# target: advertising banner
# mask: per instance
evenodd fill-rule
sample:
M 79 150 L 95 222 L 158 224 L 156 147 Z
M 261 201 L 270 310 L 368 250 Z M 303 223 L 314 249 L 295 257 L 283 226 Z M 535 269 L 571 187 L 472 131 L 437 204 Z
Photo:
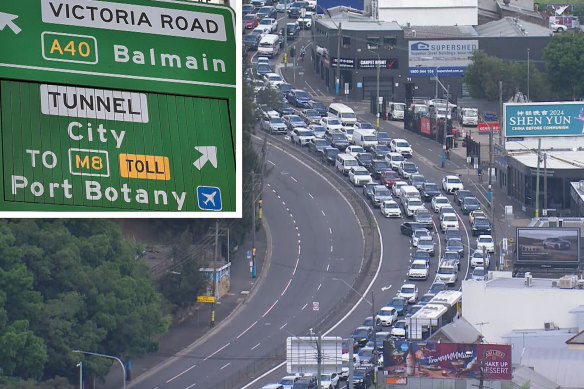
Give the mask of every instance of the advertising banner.
M 355 60 L 351 58 L 341 58 L 339 63 L 338 66 L 341 68 L 350 69 L 354 69 L 355 67 Z M 331 66 L 336 68 L 337 67 L 337 58 L 333 57 L 332 57 L 330 62 Z
M 471 62 L 472 53 L 480 48 L 477 40 L 431 40 L 419 41 L 415 40 L 409 42 L 408 46 L 409 52 L 409 64 L 408 73 L 409 77 L 450 76 L 461 76 Z
M 427 117 L 422 116 L 420 119 L 420 132 L 424 134 L 429 135 L 431 134 L 431 130 L 430 119 Z
M 584 102 L 544 102 L 540 103 L 510 103 L 504 104 L 504 129 L 506 137 L 577 136 L 584 134 Z
M 478 132 L 481 133 L 487 133 L 491 130 L 494 132 L 499 132 L 500 128 L 498 122 L 488 122 L 486 123 L 479 123 L 478 126 Z
M 416 377 L 462 379 L 507 380 L 511 380 L 511 345 L 483 344 L 441 343 L 396 341 L 392 358 L 384 359 L 384 369 L 388 377 Z
M 517 262 L 524 263 L 542 263 L 551 265 L 556 264 L 575 264 L 579 263 L 579 240 L 580 232 L 579 228 L 517 228 Z
M 378 64 L 380 69 L 397 69 L 399 64 L 398 58 L 389 58 L 387 59 L 358 59 L 358 68 L 362 69 L 366 69 L 377 68 Z

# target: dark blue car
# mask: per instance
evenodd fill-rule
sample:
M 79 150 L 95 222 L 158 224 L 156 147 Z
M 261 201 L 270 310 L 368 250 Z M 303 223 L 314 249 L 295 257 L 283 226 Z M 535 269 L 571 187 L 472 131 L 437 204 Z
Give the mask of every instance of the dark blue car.
M 404 314 L 408 304 L 406 300 L 402 297 L 394 297 L 390 302 L 388 305 L 391 306 L 396 309 L 397 312 L 400 316 Z
M 299 89 L 292 89 L 287 95 L 287 100 L 293 105 L 297 107 L 306 108 L 308 108 L 308 104 L 310 100 L 310 95 L 309 97 L 308 93 L 303 90 Z

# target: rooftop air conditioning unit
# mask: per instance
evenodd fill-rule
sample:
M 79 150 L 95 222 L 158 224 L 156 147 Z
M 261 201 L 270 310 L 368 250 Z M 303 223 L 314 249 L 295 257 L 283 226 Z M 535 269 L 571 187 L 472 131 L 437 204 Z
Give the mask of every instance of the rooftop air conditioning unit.
M 556 217 L 550 217 L 548 220 L 548 227 L 553 228 L 557 228 L 559 225 L 559 219 Z
M 560 278 L 558 283 L 558 287 L 562 289 L 574 289 L 576 285 L 577 281 L 577 276 L 573 275 L 568 275 Z
M 525 281 L 524 281 L 526 286 L 531 287 L 532 285 L 532 276 L 531 272 L 526 272 L 525 275 Z
M 554 322 L 545 322 L 544 325 L 544 329 L 547 331 L 552 330 L 556 328 Z

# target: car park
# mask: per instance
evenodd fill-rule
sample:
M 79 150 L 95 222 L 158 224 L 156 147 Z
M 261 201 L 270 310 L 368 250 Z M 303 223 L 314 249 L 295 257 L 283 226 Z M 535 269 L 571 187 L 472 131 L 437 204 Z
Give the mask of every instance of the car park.
M 410 265 L 410 267 L 407 273 L 408 279 L 413 280 L 427 280 L 428 276 L 429 269 L 427 261 L 423 260 L 414 260 Z
M 449 194 L 453 194 L 455 191 L 464 189 L 463 183 L 459 177 L 454 175 L 446 175 L 442 180 L 442 188 L 445 192 Z
M 398 138 L 396 139 L 392 139 L 390 143 L 391 152 L 392 151 L 401 153 L 404 157 L 408 158 L 412 157 L 413 153 L 412 149 L 409 143 L 404 139 Z
M 437 184 L 433 182 L 423 182 L 419 189 L 422 200 L 426 202 L 430 202 L 433 198 L 438 196 L 441 195 L 440 189 L 439 188 Z
M 490 222 L 487 218 L 483 217 L 475 217 L 471 226 L 472 235 L 475 236 L 483 235 L 487 234 L 491 234 L 492 230 Z
M 442 231 L 444 232 L 449 228 L 457 229 L 459 228 L 459 224 L 457 216 L 454 214 L 447 213 L 449 214 L 443 214 L 443 216 L 440 221 L 440 226 Z
M 293 106 L 303 108 L 308 108 L 308 102 L 310 101 L 310 97 L 306 91 L 299 89 L 292 89 L 288 94 L 286 98 Z
M 488 253 L 494 253 L 495 249 L 495 243 L 493 237 L 490 235 L 481 235 L 476 239 L 477 248 L 482 249 L 484 246 Z
M 416 174 L 419 172 L 416 164 L 412 162 L 404 161 L 399 165 L 398 170 L 398 172 L 403 179 L 408 179 L 412 174 Z
M 322 150 L 322 161 L 328 165 L 334 165 L 336 160 L 337 155 L 340 153 L 340 150 L 335 147 L 331 146 Z
M 349 170 L 348 177 L 350 182 L 355 186 L 362 186 L 367 183 L 371 183 L 372 179 L 370 173 L 365 167 L 361 166 L 354 166 Z
M 381 323 L 384 327 L 390 326 L 397 320 L 398 316 L 397 310 L 394 307 L 390 306 L 384 306 L 378 311 L 377 316 Z
M 332 131 L 325 134 L 325 139 L 326 139 L 330 142 L 333 147 L 335 147 L 340 150 L 345 150 L 346 148 L 349 144 L 349 142 L 344 134 L 340 132 L 336 131 Z
M 386 217 L 394 217 L 399 218 L 402 216 L 401 211 L 401 209 L 397 203 L 393 200 L 386 200 L 381 204 L 380 209 L 381 213 Z
M 490 256 L 487 250 L 483 250 L 482 248 L 476 248 L 471 255 L 470 264 L 470 266 L 474 268 L 475 267 L 480 266 L 488 268 L 490 263 Z
M 390 301 L 388 305 L 389 306 L 394 308 L 397 312 L 398 316 L 403 316 L 405 312 L 408 304 L 405 298 L 398 296 L 394 296 Z
M 424 225 L 426 229 L 431 230 L 435 229 L 434 228 L 434 224 L 433 220 L 432 215 L 426 208 L 420 208 L 415 211 L 413 217 L 414 217 L 414 221 L 418 222 Z
M 483 281 L 487 279 L 487 272 L 485 268 L 486 267 L 478 266 L 473 269 L 471 276 L 472 279 L 478 281 Z
M 431 202 L 431 206 L 434 211 L 434 212 L 439 213 L 441 208 L 445 206 L 450 206 L 450 203 L 447 197 L 440 195 L 432 198 Z
M 458 271 L 457 266 L 453 261 L 444 261 L 444 260 L 440 262 L 436 275 L 436 280 L 441 281 L 448 285 L 455 285 L 457 279 L 457 275 Z
M 403 285 L 402 286 L 398 293 L 398 297 L 402 297 L 410 304 L 414 304 L 418 299 L 418 288 L 415 284 L 411 284 L 407 283 Z
M 380 207 L 383 202 L 385 201 L 392 200 L 391 194 L 388 188 L 383 185 L 375 185 L 373 188 L 373 194 L 371 198 L 371 201 L 374 207 Z
M 372 176 L 377 179 L 379 179 L 384 172 L 392 170 L 388 162 L 382 159 L 375 159 L 372 161 L 371 168 Z
M 407 336 L 407 324 L 406 320 L 398 320 L 394 325 L 391 330 L 390 334 L 394 337 L 399 338 L 406 338 Z
M 431 237 L 429 230 L 425 228 L 419 228 L 414 230 L 411 236 L 412 244 L 413 247 L 417 247 L 419 239 L 422 237 Z
M 405 202 L 405 207 L 404 205 L 406 215 L 409 217 L 413 217 L 414 216 L 416 211 L 418 210 L 425 209 L 423 202 L 418 198 L 407 198 Z M 420 223 L 418 223 L 425 227 L 427 225 Z
M 415 187 L 416 187 L 416 189 L 420 190 L 425 182 L 426 182 L 426 178 L 421 174 L 417 173 L 418 174 L 412 174 L 408 179 L 409 184 Z
M 464 197 L 473 196 L 474 196 L 472 192 L 469 190 L 461 189 L 463 190 L 457 190 L 454 194 L 454 195 L 453 199 L 456 204 L 460 206 L 462 205 L 462 201 Z
M 301 146 L 307 146 L 311 141 L 314 137 L 313 133 L 309 130 L 305 128 L 299 127 L 293 129 L 290 133 L 290 140 L 292 143 L 297 144 Z
M 382 173 L 380 177 L 380 182 L 390 188 L 392 187 L 394 183 L 395 183 L 402 180 L 401 179 L 398 173 L 392 170 L 387 170 Z
M 466 196 L 468 197 L 464 197 L 462 203 L 461 208 L 463 213 L 467 215 L 471 212 L 480 209 L 480 203 L 476 197 L 472 196 Z
M 400 230 L 402 234 L 411 237 L 412 234 L 415 229 L 424 228 L 424 226 L 420 223 L 408 221 L 406 221 L 400 225 Z
M 433 239 L 430 234 L 430 236 L 422 237 L 418 239 L 418 243 L 417 247 L 419 252 L 420 251 L 427 252 L 430 256 L 434 256 L 435 254 L 435 244 Z

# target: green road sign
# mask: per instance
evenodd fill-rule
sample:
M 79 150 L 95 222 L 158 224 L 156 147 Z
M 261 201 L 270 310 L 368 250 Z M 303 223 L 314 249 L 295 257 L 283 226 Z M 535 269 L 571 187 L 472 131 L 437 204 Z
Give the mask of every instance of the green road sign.
M 236 65 L 233 11 L 229 7 L 174 1 L 134 0 L 122 3 L 90 0 L 43 0 L 24 2 L 0 1 L 0 120 L 2 179 L 0 186 L 0 216 L 17 216 L 236 217 L 241 215 L 240 173 L 235 166 L 241 166 L 241 136 L 235 129 Z

